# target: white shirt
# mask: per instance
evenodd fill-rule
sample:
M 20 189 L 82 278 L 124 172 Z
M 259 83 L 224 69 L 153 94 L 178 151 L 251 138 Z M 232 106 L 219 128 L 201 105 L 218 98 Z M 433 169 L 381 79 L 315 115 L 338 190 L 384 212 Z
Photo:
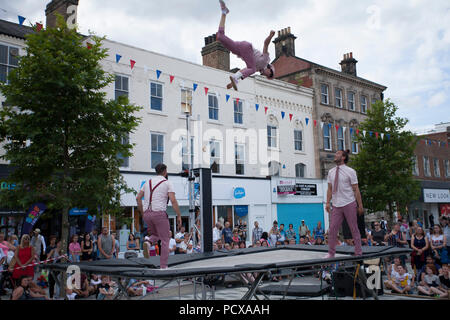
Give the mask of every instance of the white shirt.
M 352 186 L 353 185 L 358 184 L 357 176 L 355 170 L 349 167 L 344 164 L 339 166 L 339 170 L 338 187 L 337 191 L 332 196 L 333 207 L 343 207 L 355 201 L 356 200 Z M 327 182 L 332 185 L 332 189 L 334 187 L 334 183 L 336 172 L 337 167 L 333 167 L 328 173 Z
M 180 248 L 183 250 L 188 250 L 187 248 L 189 243 L 190 244 L 192 245 L 193 243 L 191 239 L 187 244 L 185 241 L 184 241 L 180 243 Z
M 184 233 L 183 233 L 180 232 L 176 234 L 175 239 L 184 239 Z M 179 243 L 176 243 L 177 248 L 179 248 L 181 244 L 182 242 L 183 244 L 183 241 Z
M 167 211 L 168 192 L 174 192 L 173 184 L 162 176 L 157 176 L 151 179 L 152 187 L 153 189 L 160 181 L 167 180 L 162 183 L 154 190 L 152 198 L 152 203 L 151 207 L 152 211 Z M 141 189 L 144 193 L 143 210 L 145 211 L 149 208 L 150 194 L 150 190 L 149 181 L 147 180 Z
M 215 242 L 220 239 L 221 239 L 221 231 L 216 227 L 214 227 L 213 232 L 213 242 Z
M 1 263 L 2 262 L 1 259 L 2 261 L 3 257 L 7 257 L 6 256 L 3 251 L 3 250 L 0 249 L 0 267 L 0 271 L 4 270 L 3 269 L 3 264 L 5 263 Z M 3 262 L 6 262 L 6 258 L 5 261 Z
M 176 242 L 174 238 L 171 238 L 169 244 L 169 248 L 172 249 L 177 246 Z M 169 255 L 175 255 L 175 251 L 171 252 L 169 252 Z

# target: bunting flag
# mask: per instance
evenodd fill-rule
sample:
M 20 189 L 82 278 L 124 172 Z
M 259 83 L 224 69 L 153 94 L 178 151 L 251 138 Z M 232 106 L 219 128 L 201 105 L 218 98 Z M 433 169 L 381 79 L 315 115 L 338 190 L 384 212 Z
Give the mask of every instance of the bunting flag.
M 314 120 L 314 127 L 318 126 L 317 125 L 317 120 Z
M 43 28 L 43 24 L 39 23 L 36 23 L 36 28 L 39 33 Z
M 157 70 L 156 71 L 157 75 L 157 79 L 159 79 L 162 72 L 163 71 Z
M 116 63 L 120 63 L 119 62 L 122 56 L 118 54 L 116 54 Z
M 230 98 L 230 95 L 228 94 L 226 94 L 226 102 L 228 102 Z
M 381 133 L 381 139 L 384 140 L 384 133 Z
M 92 44 L 88 42 L 86 44 L 88 49 L 92 49 Z
M 375 132 L 376 137 L 378 140 L 378 137 L 379 133 L 377 132 Z
M 293 114 L 289 114 L 290 121 L 292 121 Z
M 328 128 L 331 129 L 332 125 L 331 123 L 328 123 Z
M 194 83 L 193 86 L 193 91 L 195 92 L 198 86 L 198 84 Z
M 204 87 L 205 93 L 206 96 L 208 93 L 209 88 L 208 87 Z
M 267 114 L 268 108 L 269 107 L 265 107 L 265 114 Z
M 308 125 L 309 119 L 310 118 L 305 118 L 306 125 Z
M 130 60 L 131 69 L 133 69 L 135 65 L 136 61 L 135 61 L 131 59 Z
M 359 129 L 356 129 L 356 134 L 359 135 L 359 131 L 360 133 Z
M 390 140 L 390 134 L 386 134 L 388 140 Z
M 339 125 L 335 125 L 336 131 L 340 130 L 339 129 Z
M 236 104 L 239 105 L 239 98 L 236 98 Z
M 174 76 L 172 75 L 170 75 L 170 83 L 172 83 L 174 79 Z
M 365 138 L 366 134 L 366 131 L 364 129 L 363 131 L 363 135 Z
M 320 122 L 321 129 L 323 129 L 324 123 L 322 122 Z
M 259 107 L 259 104 L 255 104 L 256 111 L 258 111 Z
M 370 131 L 369 132 L 370 137 L 372 137 L 373 133 L 374 132 Z
M 281 112 L 282 119 L 284 119 L 285 115 L 285 113 L 286 112 L 282 111 Z
M 18 17 L 19 21 L 19 24 L 22 25 L 23 25 L 23 24 L 26 19 L 25 17 L 19 15 Z
M 350 128 L 350 135 L 353 135 L 353 128 Z

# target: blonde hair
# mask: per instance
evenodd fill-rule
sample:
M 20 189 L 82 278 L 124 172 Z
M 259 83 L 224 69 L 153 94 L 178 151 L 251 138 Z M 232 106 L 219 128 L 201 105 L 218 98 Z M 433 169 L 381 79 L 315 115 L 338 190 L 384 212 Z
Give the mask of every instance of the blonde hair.
M 24 242 L 25 238 L 28 238 L 29 243 L 28 246 L 32 245 L 30 243 L 31 239 L 29 235 L 28 234 L 24 234 L 21 239 L 20 244 L 21 247 L 24 247 Z

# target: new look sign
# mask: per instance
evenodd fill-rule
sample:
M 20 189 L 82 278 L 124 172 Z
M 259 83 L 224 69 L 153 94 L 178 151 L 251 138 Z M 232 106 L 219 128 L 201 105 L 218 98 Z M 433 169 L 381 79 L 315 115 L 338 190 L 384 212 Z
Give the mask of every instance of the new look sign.
M 450 201 L 450 190 L 446 189 L 423 189 L 424 201 L 426 203 L 449 203 Z

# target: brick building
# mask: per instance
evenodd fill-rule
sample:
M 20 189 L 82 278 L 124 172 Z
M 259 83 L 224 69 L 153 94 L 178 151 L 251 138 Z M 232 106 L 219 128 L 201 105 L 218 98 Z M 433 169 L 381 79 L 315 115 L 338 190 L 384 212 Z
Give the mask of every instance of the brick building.
M 313 118 L 317 124 L 314 131 L 314 138 L 316 165 L 316 178 L 325 178 L 329 170 L 334 166 L 333 161 L 335 151 L 349 149 L 354 155 L 360 150 L 358 144 L 353 142 L 352 134 L 358 126 L 367 116 L 367 111 L 372 103 L 378 100 L 383 100 L 383 93 L 387 87 L 357 76 L 356 64 L 358 61 L 353 57 L 353 53 L 344 54 L 343 60 L 340 62 L 341 72 L 295 56 L 295 38 L 289 27 L 278 32 L 278 37 L 274 40 L 276 57 L 272 63 L 275 67 L 275 78 L 314 89 L 313 106 L 314 104 Z
M 433 222 L 437 223 L 439 216 L 443 214 L 449 216 L 450 214 L 450 149 L 449 145 L 450 141 L 450 123 L 436 125 L 436 129 L 429 133 L 419 136 L 420 140 L 415 150 L 413 174 L 417 177 L 421 184 L 421 193 L 419 201 L 411 203 L 408 207 L 409 215 L 410 219 L 417 219 L 424 222 L 426 228 L 430 227 L 430 215 Z

